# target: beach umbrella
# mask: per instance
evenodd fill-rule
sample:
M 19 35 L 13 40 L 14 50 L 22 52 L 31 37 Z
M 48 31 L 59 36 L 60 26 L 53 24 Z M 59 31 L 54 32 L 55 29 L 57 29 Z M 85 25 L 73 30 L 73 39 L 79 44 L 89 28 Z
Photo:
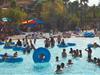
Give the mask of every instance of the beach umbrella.
M 38 24 L 44 24 L 44 21 L 37 19 L 36 22 Z
M 27 24 L 26 27 L 28 27 L 32 28 L 36 27 L 36 24 Z
M 29 20 L 35 20 L 36 22 L 36 24 L 44 24 L 44 21 L 40 20 L 36 18 L 32 18 Z
M 22 25 L 23 24 L 27 27 L 34 28 L 36 25 L 36 21 L 34 20 L 24 20 L 26 21 L 22 21 Z
M 35 24 L 37 22 L 34 20 L 26 20 L 22 21 L 22 24 Z

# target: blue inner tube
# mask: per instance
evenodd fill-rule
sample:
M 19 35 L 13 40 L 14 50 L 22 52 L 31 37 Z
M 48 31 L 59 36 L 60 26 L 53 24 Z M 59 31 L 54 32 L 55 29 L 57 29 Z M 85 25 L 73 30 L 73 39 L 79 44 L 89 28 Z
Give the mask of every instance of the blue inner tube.
M 33 54 L 33 61 L 36 63 L 42 63 L 49 62 L 51 57 L 51 55 L 48 49 L 40 47 L 41 48 L 36 49 Z M 44 58 L 41 58 L 41 56 L 42 54 Z
M 25 48 L 20 46 L 14 46 L 13 49 L 15 51 L 21 51 L 25 50 Z
M 0 45 L 3 45 L 4 43 L 5 42 L 0 42 Z
M 87 47 L 90 48 L 95 48 L 100 47 L 98 44 L 96 47 L 92 44 L 88 44 Z
M 15 45 L 15 42 L 11 42 L 12 45 Z
M 8 55 L 8 57 L 5 61 L 1 59 L 0 58 L 0 62 L 6 62 L 11 63 L 22 62 L 23 60 L 23 58 L 19 57 L 15 58 L 14 59 L 12 55 Z M 3 57 L 4 54 L 0 54 L 0 57 Z
M 90 48 L 94 47 L 93 44 L 88 44 L 88 48 Z
M 67 45 L 58 44 L 60 45 L 56 45 L 60 48 L 64 48 L 69 46 L 66 44 Z
M 0 62 L 4 62 L 13 63 L 22 62 L 23 60 L 23 58 L 17 57 L 19 58 L 15 58 L 11 57 L 13 58 L 8 58 L 4 61 L 5 60 L 0 59 Z
M 4 54 L 0 54 L 0 57 L 3 57 Z M 14 57 L 12 55 L 8 55 L 8 57 Z
M 70 46 L 75 46 L 77 44 L 73 43 L 67 43 L 69 47 Z
M 84 37 L 95 37 L 95 34 L 92 32 L 85 32 L 84 35 Z
M 7 49 L 12 49 L 14 47 L 12 46 L 5 46 L 2 48 Z

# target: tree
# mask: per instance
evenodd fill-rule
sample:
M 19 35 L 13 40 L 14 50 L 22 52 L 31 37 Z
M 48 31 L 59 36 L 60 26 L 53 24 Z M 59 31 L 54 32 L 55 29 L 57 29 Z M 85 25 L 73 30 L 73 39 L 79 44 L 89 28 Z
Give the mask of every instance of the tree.
M 42 7 L 41 16 L 49 25 L 49 28 L 55 28 L 59 27 L 57 26 L 59 18 L 61 21 L 61 18 L 60 17 L 64 15 L 64 5 L 62 0 L 48 0 L 44 2 Z
M 88 0 L 80 0 L 80 25 L 85 25 L 86 19 L 86 11 L 88 4 L 87 6 Z
M 16 6 L 16 0 L 10 0 L 10 4 L 11 8 L 15 8 Z

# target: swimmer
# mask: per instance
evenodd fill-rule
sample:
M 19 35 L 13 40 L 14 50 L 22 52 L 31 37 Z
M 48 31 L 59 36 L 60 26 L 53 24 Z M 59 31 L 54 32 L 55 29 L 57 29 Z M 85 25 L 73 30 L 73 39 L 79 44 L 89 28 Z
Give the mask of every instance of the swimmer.
M 11 44 L 12 42 L 12 38 L 11 40 L 10 38 L 8 42 Z
M 33 43 L 32 44 L 32 40 L 30 40 L 30 45 L 32 49 L 36 50 L 36 49 Z
M 100 45 L 99 45 L 95 42 L 93 45 L 95 48 L 98 47 L 100 47 Z
M 62 45 L 66 45 L 64 39 L 62 39 L 61 44 Z
M 6 39 L 5 43 L 5 47 L 10 47 L 10 43 L 9 42 L 8 43 Z
M 8 58 L 8 54 L 6 53 L 5 53 L 2 58 L 4 61 Z
M 72 54 L 73 53 L 73 49 L 71 47 L 69 53 Z
M 60 65 L 57 65 L 56 72 L 55 70 L 56 74 L 58 74 L 62 73 L 62 71 Z
M 50 46 L 50 41 L 47 37 L 44 42 L 45 44 L 45 48 L 51 47 Z
M 91 61 L 92 52 L 91 48 L 88 48 L 88 50 L 85 49 L 86 52 L 87 50 L 88 56 L 88 61 Z
M 57 41 L 59 45 L 61 41 L 61 36 L 60 35 L 57 37 Z
M 73 52 L 72 57 L 76 58 L 77 57 L 77 53 L 76 50 L 73 50 Z
M 97 65 L 100 66 L 100 59 L 98 57 L 97 61 Z
M 61 69 L 63 70 L 65 68 L 65 64 L 63 63 L 61 63 Z
M 72 60 L 69 59 L 67 65 L 69 66 L 73 64 Z
M 18 38 L 16 46 L 17 45 L 18 46 L 22 46 L 22 43 Z
M 16 51 L 13 55 L 14 58 L 18 56 L 18 53 Z
M 96 64 L 97 63 L 97 59 L 98 58 L 94 57 L 93 62 L 94 63 Z
M 55 41 L 53 37 L 50 37 L 50 45 L 52 49 L 55 45 Z
M 43 54 L 42 54 L 38 57 L 42 60 L 45 59 L 45 55 Z
M 59 60 L 59 57 L 57 55 L 56 57 L 56 62 L 60 61 Z
M 22 42 L 23 46 L 25 47 L 26 46 L 26 42 L 24 38 L 23 37 Z
M 64 58 L 68 57 L 67 56 L 66 49 L 63 49 L 62 56 Z
M 79 50 L 79 57 L 82 57 L 82 50 Z
M 76 54 L 77 58 L 79 55 L 79 51 L 80 50 L 76 49 Z

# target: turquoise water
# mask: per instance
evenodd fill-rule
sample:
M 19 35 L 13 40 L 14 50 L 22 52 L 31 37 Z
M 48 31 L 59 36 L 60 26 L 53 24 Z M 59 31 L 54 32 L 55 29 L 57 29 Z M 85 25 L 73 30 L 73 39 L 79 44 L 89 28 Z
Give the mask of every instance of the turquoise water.
M 60 75 L 99 75 L 100 73 L 100 68 L 94 64 L 90 63 L 89 64 L 86 60 L 87 54 L 86 50 L 85 52 L 84 50 L 87 46 L 88 43 L 98 42 L 96 43 L 100 44 L 100 41 L 98 37 L 92 38 L 75 38 L 73 37 L 69 39 L 66 39 L 66 43 L 69 42 L 73 42 L 77 44 L 75 47 L 71 47 L 74 49 L 79 49 L 83 50 L 83 56 L 84 57 L 80 58 L 73 59 L 69 53 L 70 47 L 66 48 L 67 53 L 68 53 L 68 57 L 65 59 L 64 60 L 61 56 L 62 48 L 58 48 L 56 45 L 54 48 L 49 48 L 49 50 L 51 53 L 51 59 L 49 63 L 41 64 L 35 64 L 32 59 L 32 56 L 34 51 L 30 52 L 32 53 L 28 55 L 23 55 L 23 53 L 22 52 L 18 52 L 18 55 L 24 59 L 23 62 L 19 63 L 8 63 L 6 62 L 0 63 L 0 75 L 56 75 L 54 71 L 56 70 L 56 65 L 61 63 L 62 62 L 64 62 L 66 64 L 68 59 L 72 59 L 74 64 L 71 67 L 67 68 L 64 69 L 62 74 Z M 3 49 L 3 45 L 1 46 L 0 47 L 0 54 L 7 52 L 7 53 L 12 54 L 14 53 L 14 51 L 10 49 L 9 50 Z M 93 57 L 95 56 L 99 58 L 100 58 L 100 48 L 95 48 L 97 49 L 93 49 Z M 44 39 L 39 39 L 38 41 L 37 39 L 36 48 L 41 47 L 43 47 Z M 55 57 L 58 56 L 59 56 L 60 60 L 60 62 L 56 62 L 55 61 Z

